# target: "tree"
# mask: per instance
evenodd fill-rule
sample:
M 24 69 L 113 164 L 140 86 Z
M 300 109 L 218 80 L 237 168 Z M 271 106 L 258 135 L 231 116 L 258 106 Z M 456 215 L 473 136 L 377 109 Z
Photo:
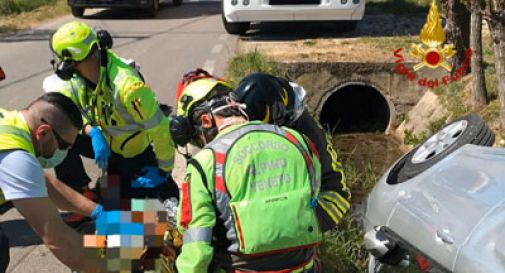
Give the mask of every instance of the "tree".
M 483 3 L 479 0 L 471 0 L 468 5 L 471 15 L 470 46 L 473 52 L 471 59 L 472 90 L 471 103 L 472 108 L 475 112 L 481 109 L 487 104 L 487 91 L 485 82 L 485 78 L 483 66 L 482 43 L 482 9 Z
M 445 31 L 447 39 L 447 43 L 453 44 L 456 50 L 456 53 L 452 59 L 451 64 L 454 70 L 463 65 L 465 58 L 465 52 L 468 47 L 469 49 L 470 21 L 470 13 L 464 4 L 459 0 L 441 0 L 441 3 L 446 12 L 446 22 Z
M 500 115 L 501 127 L 505 129 L 505 0 L 485 0 L 486 4 L 486 8 L 484 13 L 484 17 L 488 23 L 495 55 L 495 60 L 496 76 L 498 83 L 498 91 L 500 103 Z

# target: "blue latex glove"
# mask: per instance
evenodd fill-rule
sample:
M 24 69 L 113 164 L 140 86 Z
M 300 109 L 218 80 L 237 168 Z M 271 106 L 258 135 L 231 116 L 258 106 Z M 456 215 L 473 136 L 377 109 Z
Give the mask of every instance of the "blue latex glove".
M 159 185 L 166 182 L 170 175 L 170 173 L 166 173 L 162 171 L 157 167 L 151 166 L 147 166 L 143 168 L 141 172 L 141 176 L 138 177 L 132 181 L 132 188 L 154 188 Z
M 89 137 L 91 138 L 94 155 L 97 166 L 103 170 L 107 170 L 108 163 L 108 159 L 110 155 L 110 150 L 106 140 L 103 135 L 101 131 L 98 127 L 94 126 L 93 126 L 89 133 Z
M 97 204 L 95 208 L 92 213 L 91 212 L 90 218 L 95 219 L 95 220 L 100 217 L 103 212 L 103 206 L 99 204 Z

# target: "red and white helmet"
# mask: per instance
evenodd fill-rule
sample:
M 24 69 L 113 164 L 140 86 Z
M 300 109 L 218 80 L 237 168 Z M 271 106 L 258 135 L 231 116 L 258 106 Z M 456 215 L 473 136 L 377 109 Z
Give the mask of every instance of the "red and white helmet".
M 213 78 L 219 81 L 224 81 L 224 79 L 212 75 L 207 71 L 201 68 L 198 68 L 194 70 L 189 72 L 188 72 L 183 76 L 182 80 L 178 83 L 176 95 L 176 101 L 179 101 L 179 98 L 181 94 L 185 88 L 187 86 L 194 81 L 201 79 L 208 78 Z

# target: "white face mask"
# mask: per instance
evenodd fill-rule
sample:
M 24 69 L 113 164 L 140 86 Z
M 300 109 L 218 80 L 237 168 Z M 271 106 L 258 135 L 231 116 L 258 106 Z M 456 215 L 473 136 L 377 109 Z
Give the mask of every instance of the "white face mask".
M 61 164 L 66 157 L 68 152 L 68 150 L 63 150 L 57 149 L 53 155 L 53 156 L 49 158 L 44 158 L 46 157 L 39 156 L 38 159 L 42 167 L 42 168 L 46 169 L 53 168 Z

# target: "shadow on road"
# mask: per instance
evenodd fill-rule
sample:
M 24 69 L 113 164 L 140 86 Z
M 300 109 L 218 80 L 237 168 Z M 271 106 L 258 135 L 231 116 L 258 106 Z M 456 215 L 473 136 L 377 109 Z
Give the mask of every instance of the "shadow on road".
M 51 36 L 55 31 L 54 29 L 31 29 L 29 30 L 25 30 L 19 31 L 14 35 L 4 36 L 0 36 L 0 43 L 28 42 L 35 41 L 46 41 L 48 44 L 48 50 L 49 48 L 49 40 Z M 122 34 L 120 33 L 117 34 L 113 33 L 112 35 L 114 39 L 118 39 L 125 38 L 138 40 L 143 39 L 149 37 L 149 34 L 143 35 Z
M 345 38 L 374 37 L 384 37 L 418 35 L 425 21 L 424 15 L 403 15 L 382 14 L 378 15 L 365 15 L 362 21 L 359 22 L 355 30 L 348 32 L 342 31 L 342 23 L 337 21 L 322 21 L 300 22 L 264 23 L 252 24 L 250 29 L 247 34 L 240 37 L 244 40 L 259 41 L 285 41 L 301 39 L 328 38 Z
M 49 39 L 54 30 L 46 29 L 30 29 L 26 30 L 22 30 L 18 31 L 14 34 L 8 34 L 1 36 L 0 37 L 0 43 L 18 42 L 31 41 L 49 41 Z
M 1 222 L 0 225 L 9 239 L 9 243 L 11 247 L 18 247 L 22 246 L 22 247 L 34 245 L 38 245 L 43 244 L 39 236 L 35 234 L 33 230 L 25 220 L 17 219 L 15 220 L 10 220 Z

